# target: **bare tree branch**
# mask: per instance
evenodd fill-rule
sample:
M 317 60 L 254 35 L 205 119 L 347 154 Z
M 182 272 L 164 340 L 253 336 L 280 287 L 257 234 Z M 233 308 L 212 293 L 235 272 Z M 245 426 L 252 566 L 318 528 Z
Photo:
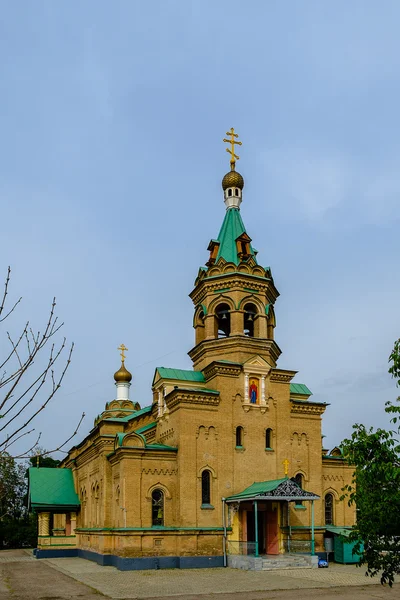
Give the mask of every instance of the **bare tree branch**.
M 11 347 L 4 359 L 0 360 L 0 391 L 4 390 L 4 394 L 0 401 L 0 433 L 6 437 L 0 437 L 0 457 L 12 445 L 24 437 L 32 433 L 34 429 L 27 429 L 32 422 L 47 406 L 61 386 L 71 361 L 74 344 L 70 346 L 68 355 L 60 374 L 56 374 L 54 369 L 66 347 L 65 337 L 60 344 L 52 340 L 63 326 L 55 315 L 56 301 L 53 297 L 47 320 L 43 331 L 34 332 L 28 321 L 17 337 L 7 331 L 6 335 Z M 9 266 L 6 276 L 3 295 L 0 304 L 0 324 L 12 314 L 22 299 L 17 300 L 7 312 L 6 308 L 9 292 L 11 270 Z M 83 414 L 73 434 L 53 452 L 61 449 L 75 436 L 82 422 Z M 41 434 L 29 450 L 21 452 L 16 458 L 26 457 L 38 444 Z M 49 342 L 52 342 L 44 365 L 42 351 Z

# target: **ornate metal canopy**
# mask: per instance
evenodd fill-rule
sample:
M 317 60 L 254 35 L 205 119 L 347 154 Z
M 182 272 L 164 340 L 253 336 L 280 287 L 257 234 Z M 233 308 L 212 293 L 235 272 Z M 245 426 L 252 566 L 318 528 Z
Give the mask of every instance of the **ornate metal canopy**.
M 256 500 L 262 501 L 265 500 L 284 501 L 289 502 L 318 500 L 320 497 L 314 493 L 304 490 L 295 482 L 290 479 L 286 478 L 282 480 L 268 481 L 254 484 L 242 492 L 233 496 L 226 498 L 226 503 Z

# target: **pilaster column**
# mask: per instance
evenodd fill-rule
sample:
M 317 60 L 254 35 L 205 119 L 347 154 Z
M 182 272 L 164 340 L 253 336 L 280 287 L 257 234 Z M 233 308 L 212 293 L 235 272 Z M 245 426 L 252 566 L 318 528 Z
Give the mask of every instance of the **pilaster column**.
M 262 375 L 261 378 L 261 404 L 264 405 L 266 404 L 265 389 L 265 375 Z
M 205 320 L 205 339 L 207 340 L 216 338 L 215 325 L 215 316 L 212 314 L 208 315 L 206 315 Z
M 244 315 L 242 311 L 232 311 L 230 312 L 231 322 L 231 331 L 230 336 L 237 335 L 244 335 Z
M 158 416 L 159 418 L 162 414 L 163 404 L 163 397 L 162 390 L 159 390 L 158 393 Z
M 70 513 L 71 531 L 71 535 L 75 535 L 76 523 L 76 512 L 72 512 Z
M 249 375 L 246 373 L 244 377 L 245 387 L 244 391 L 244 395 L 245 397 L 244 402 L 247 403 L 249 402 Z
M 39 523 L 38 532 L 39 536 L 49 536 L 50 534 L 50 527 L 49 529 L 50 521 L 50 512 L 40 512 L 39 515 Z
M 255 325 L 256 337 L 260 338 L 265 339 L 268 337 L 267 328 L 267 319 L 266 315 L 258 315 L 255 320 Z

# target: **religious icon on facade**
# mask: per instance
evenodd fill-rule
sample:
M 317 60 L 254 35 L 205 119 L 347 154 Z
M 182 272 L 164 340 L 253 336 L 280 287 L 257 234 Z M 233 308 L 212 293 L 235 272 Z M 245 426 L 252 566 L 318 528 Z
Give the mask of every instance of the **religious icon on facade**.
M 258 383 L 259 383 L 257 378 L 251 378 L 249 382 L 249 395 L 250 403 L 257 404 L 258 400 L 258 393 L 259 395 L 258 388 Z

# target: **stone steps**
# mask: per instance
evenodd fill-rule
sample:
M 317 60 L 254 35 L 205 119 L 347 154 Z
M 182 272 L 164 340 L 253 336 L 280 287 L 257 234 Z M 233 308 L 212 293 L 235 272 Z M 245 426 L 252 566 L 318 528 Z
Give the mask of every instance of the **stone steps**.
M 291 555 L 281 555 L 279 556 L 269 557 L 267 558 L 263 557 L 261 570 L 268 570 L 302 568 L 312 568 L 312 564 L 311 557 Z
M 269 571 L 270 570 L 306 569 L 318 567 L 318 556 L 304 555 L 286 554 L 284 555 L 262 556 L 258 557 L 242 555 L 228 555 L 228 566 L 234 568 L 248 570 L 254 570 L 258 571 L 263 570 Z

